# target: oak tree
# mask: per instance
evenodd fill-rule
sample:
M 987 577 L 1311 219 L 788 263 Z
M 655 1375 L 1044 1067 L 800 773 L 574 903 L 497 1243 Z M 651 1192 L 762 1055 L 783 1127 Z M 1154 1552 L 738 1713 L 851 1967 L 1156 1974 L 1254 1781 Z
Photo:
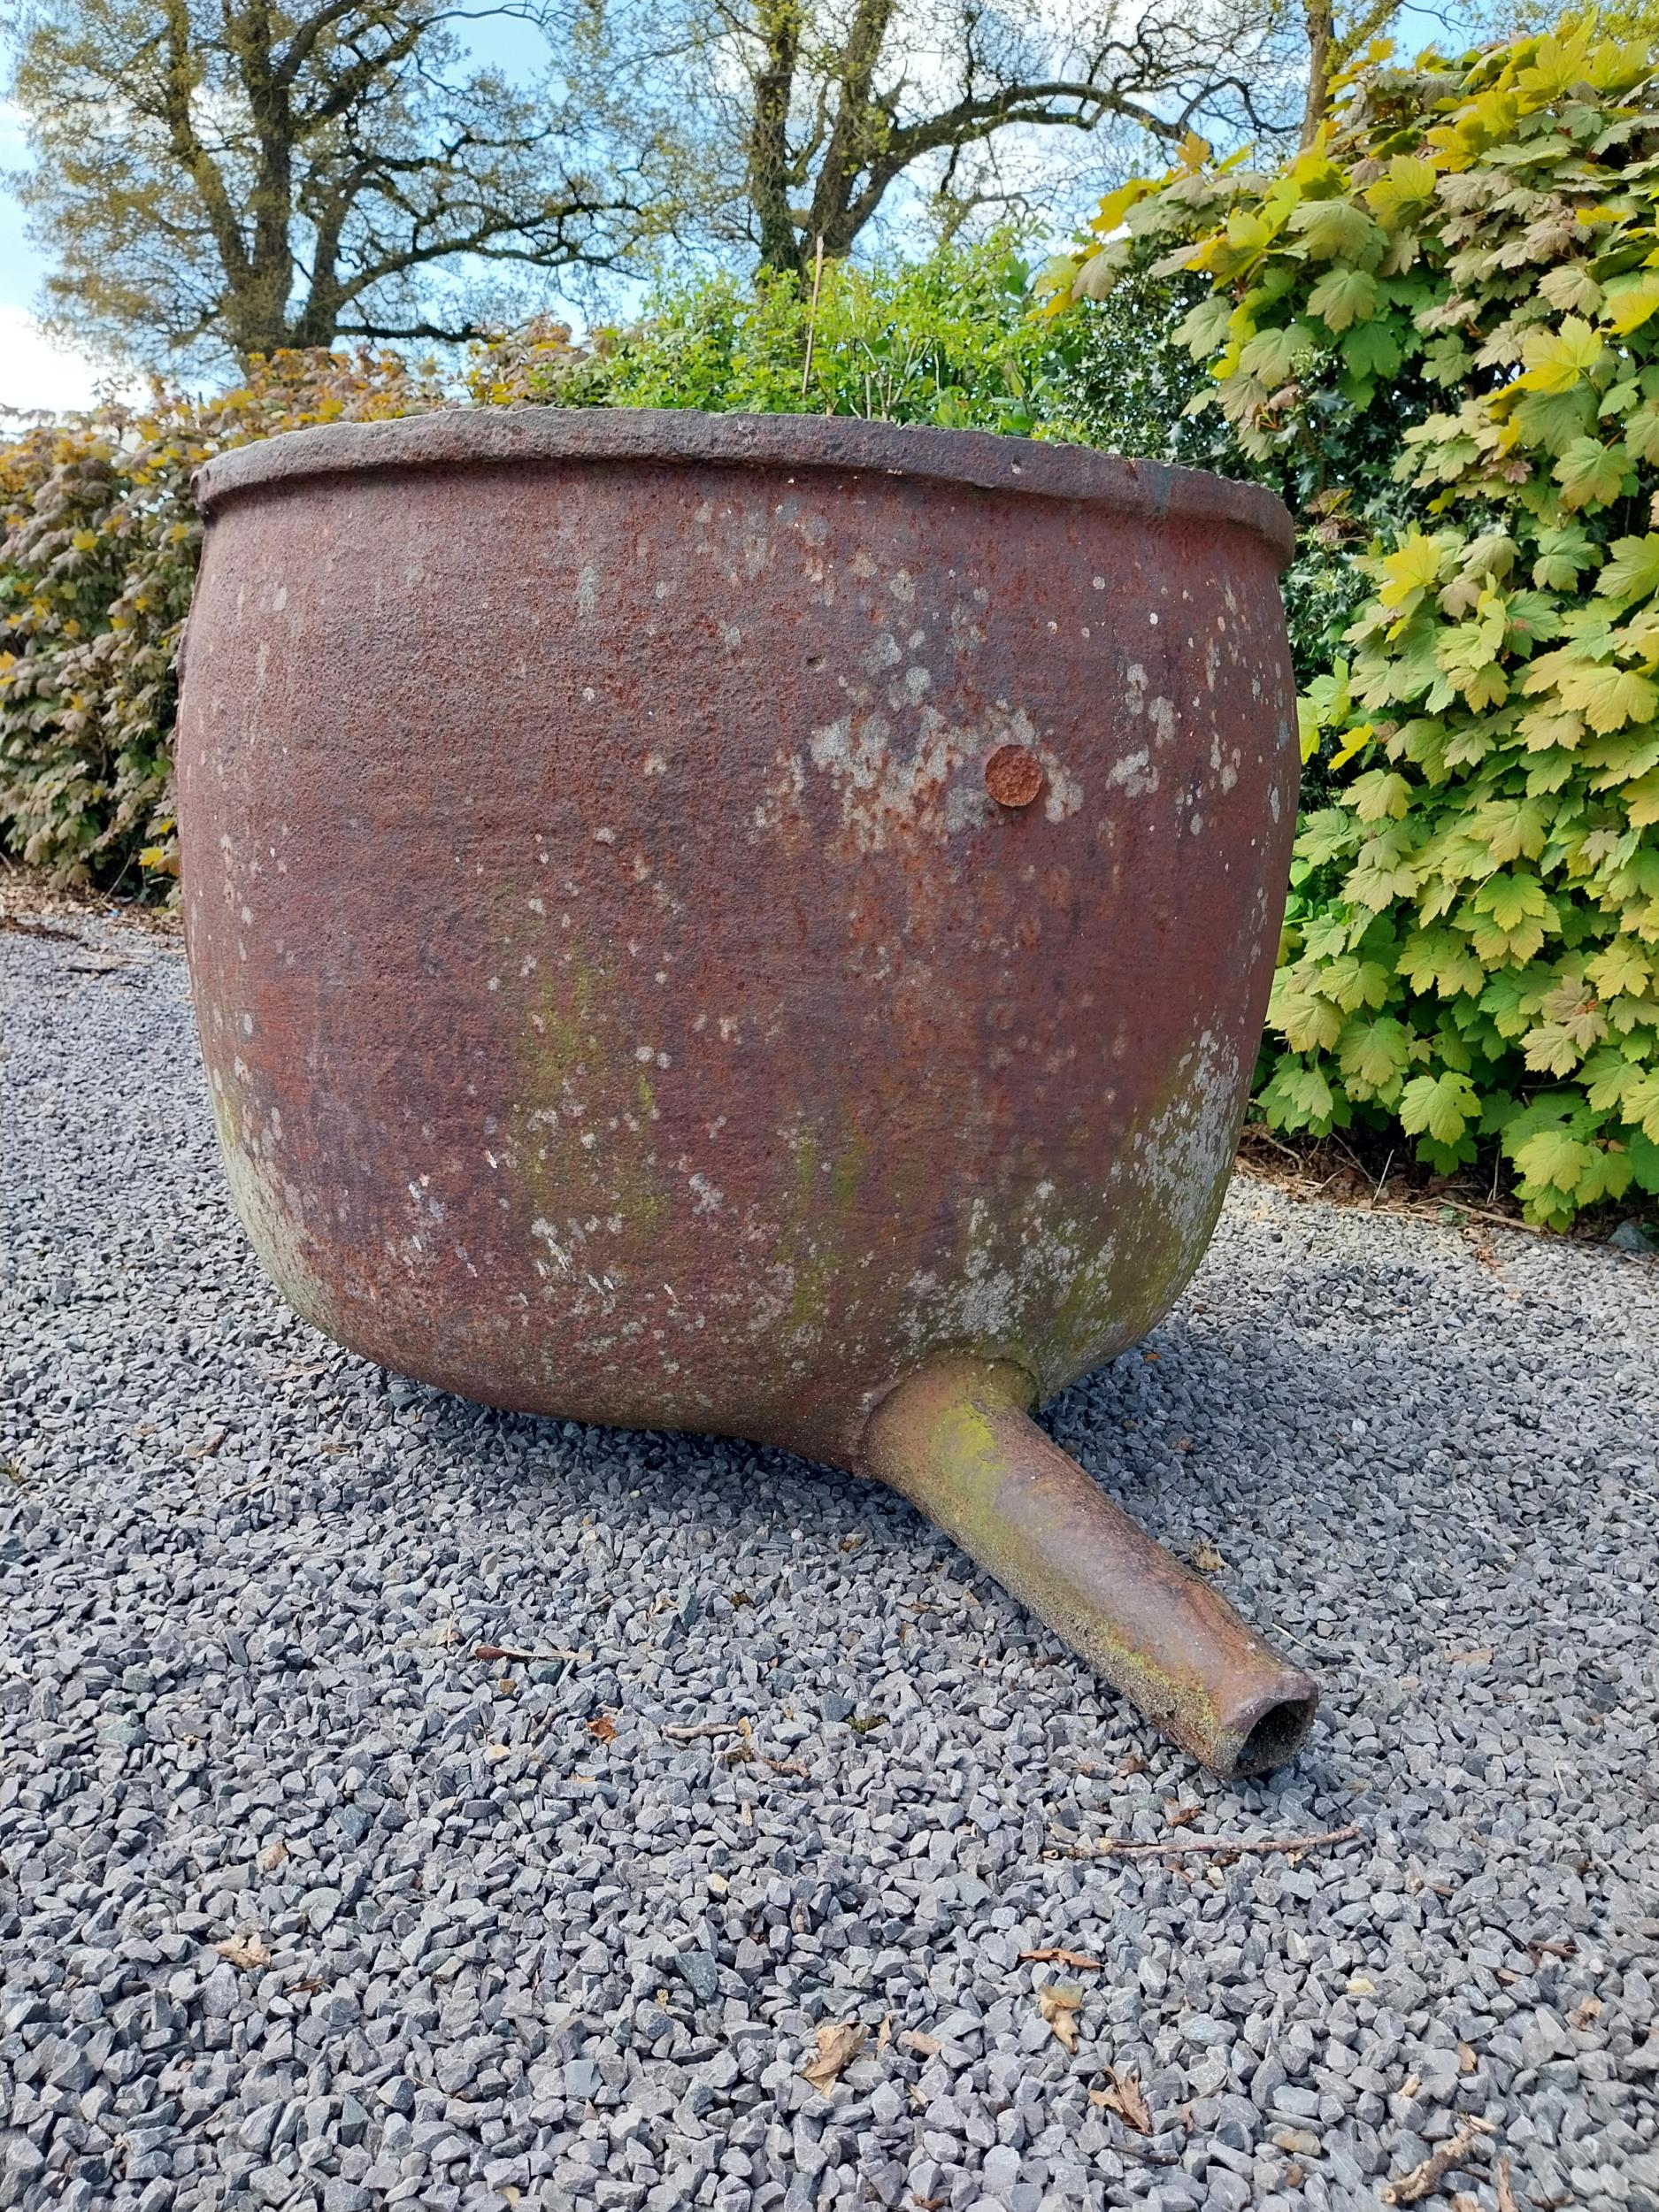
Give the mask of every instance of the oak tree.
M 948 234 L 975 208 L 1017 213 L 1041 201 L 1042 141 L 1052 145 L 1111 133 L 1177 145 L 1191 129 L 1223 138 L 1271 136 L 1301 122 L 1302 87 L 1277 0 L 1006 0 L 996 7 L 978 0 L 544 0 L 590 104 L 679 208 L 682 237 L 727 251 L 750 246 L 764 267 L 803 272 L 818 255 L 846 256 L 902 184 L 921 188 Z
M 473 334 L 488 314 L 491 270 L 506 262 L 547 268 L 612 262 L 640 224 L 629 191 L 588 160 L 588 138 L 557 82 L 521 82 L 471 65 L 465 28 L 479 18 L 411 0 L 49 0 L 21 40 L 12 92 L 26 118 L 36 160 L 19 187 L 53 265 L 45 288 L 51 321 L 104 349 L 142 360 L 182 352 L 249 359 L 284 348 L 326 346 L 341 338 L 449 341 Z

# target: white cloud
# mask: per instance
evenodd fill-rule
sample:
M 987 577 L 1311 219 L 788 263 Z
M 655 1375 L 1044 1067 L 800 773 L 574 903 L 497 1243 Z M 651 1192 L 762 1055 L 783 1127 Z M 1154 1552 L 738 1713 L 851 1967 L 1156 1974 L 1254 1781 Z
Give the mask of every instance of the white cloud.
M 130 380 L 103 365 L 45 336 L 27 309 L 16 303 L 0 303 L 0 407 L 54 412 L 68 411 L 89 407 L 109 389 L 123 389 Z

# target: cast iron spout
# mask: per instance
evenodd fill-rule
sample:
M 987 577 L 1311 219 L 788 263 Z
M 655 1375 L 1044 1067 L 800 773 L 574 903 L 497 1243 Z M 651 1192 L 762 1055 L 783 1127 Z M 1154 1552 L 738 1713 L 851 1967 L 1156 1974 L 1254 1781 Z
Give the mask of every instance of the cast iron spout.
M 1226 1779 L 1265 1773 L 1291 1759 L 1310 1733 L 1318 1695 L 1314 1681 L 1263 1640 L 1215 1591 L 1150 1539 L 1027 1415 L 1036 1393 L 1025 1371 L 1010 1363 L 955 1356 L 935 1360 L 898 1386 L 874 1411 L 864 1437 L 864 1470 L 902 1494 L 1193 1756 Z

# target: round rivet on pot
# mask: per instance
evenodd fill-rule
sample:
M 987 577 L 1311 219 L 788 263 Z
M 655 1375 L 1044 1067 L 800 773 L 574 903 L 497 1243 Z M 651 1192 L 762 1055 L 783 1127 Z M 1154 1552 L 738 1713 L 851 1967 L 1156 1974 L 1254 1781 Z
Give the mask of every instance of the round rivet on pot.
M 999 804 L 1013 810 L 1027 807 L 1038 797 L 1045 783 L 1045 772 L 1040 760 L 1026 746 L 1007 743 L 995 749 L 984 764 L 984 781 L 988 793 Z

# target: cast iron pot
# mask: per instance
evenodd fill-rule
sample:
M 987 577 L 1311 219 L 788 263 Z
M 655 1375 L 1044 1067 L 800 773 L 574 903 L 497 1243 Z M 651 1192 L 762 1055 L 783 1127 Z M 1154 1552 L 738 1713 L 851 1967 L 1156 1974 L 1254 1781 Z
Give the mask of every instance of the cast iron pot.
M 1126 1518 L 1027 1416 L 1029 1408 L 1136 1341 L 1169 1308 L 1204 1252 L 1229 1175 L 1279 933 L 1296 791 L 1291 680 L 1277 578 L 1292 545 L 1286 511 L 1262 490 L 1156 465 L 988 435 L 819 419 L 522 409 L 306 430 L 215 458 L 197 483 L 209 527 L 187 650 L 177 765 L 188 951 L 202 1046 L 234 1202 L 269 1274 L 303 1317 L 367 1358 L 493 1405 L 595 1422 L 729 1432 L 862 1471 L 897 1487 L 1194 1755 L 1223 1774 L 1263 1771 L 1292 1755 L 1312 1721 L 1315 1686 Z

